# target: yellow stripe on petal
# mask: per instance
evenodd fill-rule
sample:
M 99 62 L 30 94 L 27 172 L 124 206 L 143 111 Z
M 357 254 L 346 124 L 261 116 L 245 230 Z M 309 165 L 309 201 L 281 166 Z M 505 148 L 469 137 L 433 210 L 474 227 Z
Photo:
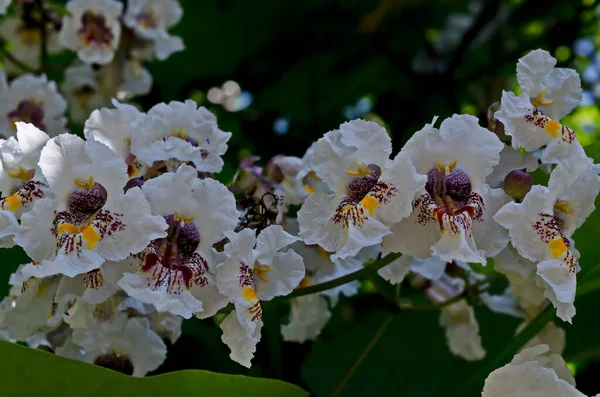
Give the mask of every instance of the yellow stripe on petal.
M 562 127 L 560 123 L 554 120 L 550 119 L 546 124 L 543 129 L 553 138 L 554 138 L 558 137 L 560 129 Z
M 86 241 L 88 250 L 89 249 L 94 249 L 99 241 L 100 239 L 100 235 L 92 225 L 85 227 L 81 232 L 83 239 Z
M 66 232 L 72 234 L 78 234 L 79 232 L 79 228 L 76 226 L 72 224 L 64 223 L 66 224 L 62 224 L 58 227 L 57 232 L 59 234 L 63 232 Z
M 4 203 L 5 203 L 9 211 L 14 212 L 21 208 L 22 204 L 21 199 L 17 193 L 14 194 L 4 199 Z
M 562 237 L 559 237 L 552 240 L 548 243 L 548 247 L 549 247 L 551 253 L 551 257 L 556 259 L 561 257 L 566 253 L 568 249 Z
M 303 186 L 304 190 L 309 194 L 312 195 L 316 192 L 314 190 L 310 185 L 306 184 L 304 185 Z
M 368 211 L 371 216 L 373 216 L 375 210 L 378 206 L 379 205 L 379 201 L 375 198 L 369 195 L 367 195 L 361 200 L 360 204 Z
M 255 289 L 251 287 L 245 287 L 243 288 L 242 289 L 242 295 L 244 299 L 245 300 L 250 302 L 259 300 L 256 294 Z

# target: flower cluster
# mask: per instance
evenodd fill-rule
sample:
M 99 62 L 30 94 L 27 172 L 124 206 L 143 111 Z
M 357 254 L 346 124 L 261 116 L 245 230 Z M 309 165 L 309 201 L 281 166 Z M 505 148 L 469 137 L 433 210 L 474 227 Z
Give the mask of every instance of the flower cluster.
M 183 14 L 178 0 L 130 0 L 124 8 L 124 2 L 116 0 L 71 0 L 66 5 L 66 12 L 63 16 L 52 5 L 41 2 L 20 1 L 15 5 L 17 14 L 6 17 L 0 24 L 0 36 L 13 44 L 15 56 L 8 58 L 5 64 L 6 75 L 16 76 L 24 72 L 37 73 L 47 60 L 49 55 L 60 53 L 66 49 L 77 53 L 77 59 L 65 71 L 65 78 L 61 88 L 69 104 L 71 119 L 76 122 L 84 122 L 92 110 L 110 105 L 111 98 L 116 97 L 122 100 L 149 93 L 152 85 L 152 76 L 142 63 L 155 59 L 162 60 L 185 48 L 182 39 L 167 33 L 169 29 L 180 21 Z M 64 131 L 64 125 L 48 125 L 46 130 L 40 119 L 47 117 L 57 118 L 66 112 L 63 98 L 59 101 L 45 101 L 41 86 L 46 85 L 45 91 L 56 92 L 55 83 L 47 84 L 45 77 L 21 76 L 10 89 L 17 91 L 14 107 L 9 110 L 17 120 L 31 122 L 53 136 Z M 23 94 L 32 94 L 28 97 L 22 97 Z M 46 109 L 52 103 L 54 108 Z M 32 95 L 36 89 L 38 95 Z
M 559 121 L 581 101 L 581 85 L 576 71 L 554 67 L 556 62 L 547 52 L 536 49 L 518 61 L 517 74 L 521 95 L 506 91 L 490 116 L 490 128 L 484 128 L 473 115 L 454 115 L 439 122 L 437 117 L 415 133 L 395 155 L 389 133 L 378 123 L 355 119 L 321 136 L 301 158 L 277 155 L 262 166 L 255 155 L 243 159 L 228 186 L 218 181 L 231 133 L 220 130 L 215 115 L 193 101 L 160 103 L 145 112 L 114 99 L 110 108 L 88 90 L 79 111 L 70 99 L 71 111 L 85 116 L 83 137 L 64 132 L 67 103 L 46 77 L 22 76 L 0 86 L 1 127 L 0 156 L 0 246 L 20 246 L 29 258 L 10 278 L 11 293 L 0 305 L 0 335 L 9 340 L 45 346 L 55 353 L 139 376 L 154 370 L 166 359 L 166 340 L 177 341 L 182 320 L 194 317 L 218 322 L 232 359 L 249 368 L 261 334 L 264 301 L 290 296 L 290 316 L 281 329 L 284 340 L 301 342 L 318 337 L 340 297 L 358 294 L 359 281 L 351 276 L 372 265 L 381 277 L 394 285 L 406 282 L 423 292 L 438 307 L 450 350 L 468 361 L 485 357 L 473 304 L 482 303 L 494 311 L 524 319 L 523 326 L 548 305 L 553 305 L 559 318 L 570 322 L 575 314 L 574 302 L 579 255 L 572 236 L 594 209 L 594 201 L 600 190 L 600 167 L 586 156 L 572 129 Z M 162 60 L 184 45 L 166 31 L 181 18 L 181 10 L 176 0 L 129 0 L 125 11 L 117 0 L 71 0 L 57 37 L 61 45 L 75 51 L 82 64 L 72 66 L 65 85 L 70 93 L 82 84 L 101 90 L 97 76 L 109 68 L 128 70 L 115 62 L 135 63 L 155 57 Z M 539 357 L 547 352 L 561 353 L 564 335 L 551 324 L 531 342 L 549 344 L 550 348 L 526 350 L 499 372 L 542 371 L 556 388 L 572 383 Z M 490 276 L 476 272 L 471 264 L 491 264 L 507 278 L 509 287 L 500 293 L 490 293 Z M 483 396 L 496 395 L 509 375 L 491 374 Z M 551 170 L 547 186 L 533 185 L 529 172 Z M 411 304 L 393 302 L 410 310 Z

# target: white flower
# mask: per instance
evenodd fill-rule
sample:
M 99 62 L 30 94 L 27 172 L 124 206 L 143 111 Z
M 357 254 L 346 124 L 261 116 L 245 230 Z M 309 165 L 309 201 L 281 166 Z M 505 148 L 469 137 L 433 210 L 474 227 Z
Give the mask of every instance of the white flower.
M 180 37 L 170 35 L 167 30 L 179 22 L 183 12 L 178 0 L 129 0 L 124 19 L 125 25 L 133 29 L 137 35 L 146 40 L 154 42 L 154 50 L 156 57 L 160 60 L 166 60 L 172 53 L 184 50 L 184 44 Z
M 492 372 L 485 381 L 482 397 L 546 397 L 550 396 L 563 397 L 584 397 L 586 396 L 575 389 L 575 381 L 564 360 L 557 354 L 550 354 L 548 345 L 537 345 L 537 346 L 526 349 L 514 356 L 510 363 Z
M 530 173 L 534 171 L 538 168 L 538 162 L 532 153 L 527 153 L 523 154 L 519 151 L 509 146 L 505 146 L 500 153 L 500 157 L 499 164 L 495 166 L 491 174 L 487 175 L 486 182 L 491 188 L 497 188 L 502 187 L 505 178 L 507 174 L 514 170 L 519 170 L 524 169 Z
M 440 278 L 445 272 L 447 261 L 435 256 L 423 259 L 415 258 L 405 255 L 386 266 L 378 270 L 378 274 L 384 279 L 393 284 L 398 284 L 402 282 L 409 272 L 414 272 L 429 280 L 435 280 Z
M 67 3 L 67 9 L 71 15 L 63 17 L 63 24 L 59 36 L 60 43 L 65 47 L 77 52 L 79 59 L 88 64 L 106 64 L 112 61 L 116 49 L 119 43 L 121 32 L 121 26 L 119 20 L 124 4 L 115 0 L 72 0 Z
M 127 165 L 127 173 L 130 178 L 137 177 L 143 174 L 146 167 L 141 164 L 131 152 L 131 137 L 135 128 L 143 121 L 144 114 L 131 105 L 119 103 L 118 101 L 113 100 L 114 109 L 110 108 L 97 109 L 93 111 L 85 123 L 85 130 L 90 132 L 96 140 L 107 146 L 114 152 L 124 159 Z
M 189 319 L 195 312 L 199 318 L 210 317 L 227 304 L 227 298 L 219 293 L 215 280 L 215 268 L 217 261 L 212 245 L 224 238 L 226 231 L 232 231 L 237 223 L 237 213 L 233 194 L 222 184 L 212 179 L 198 179 L 196 169 L 183 164 L 175 173 L 165 173 L 146 182 L 142 188 L 154 215 L 159 215 L 167 221 L 168 227 L 167 235 L 153 241 L 141 252 L 125 261 L 128 265 L 122 278 L 118 283 L 129 295 L 143 302 L 153 304 L 158 312 L 169 312 Z
M 130 318 L 123 322 L 122 327 L 106 326 L 101 326 L 89 330 L 81 329 L 74 330 L 70 341 L 64 347 L 56 349 L 56 354 L 92 363 L 133 376 L 140 377 L 158 368 L 166 358 L 167 351 L 166 346 L 157 333 L 151 329 L 147 318 Z
M 140 188 L 129 189 L 125 195 L 122 190 L 127 178 L 125 162 L 104 145 L 93 140 L 92 134 L 87 134 L 87 143 L 75 135 L 63 134 L 48 141 L 41 153 L 39 166 L 54 196 L 37 200 L 30 212 L 23 214 L 20 228 L 14 239 L 38 265 L 29 264 L 22 270 L 26 276 L 42 277 L 55 274 L 63 274 L 73 277 L 99 268 L 105 260 L 118 261 L 142 250 L 150 241 L 165 235 L 166 225 L 162 217 L 150 215 L 150 207 Z
M 570 322 L 575 313 L 574 303 L 576 284 L 576 274 L 579 269 L 578 260 L 579 254 L 575 249 L 571 237 L 574 232 L 585 220 L 594 209 L 594 201 L 600 190 L 600 178 L 598 174 L 598 166 L 594 165 L 589 158 L 574 156 L 558 164 L 551 175 L 548 187 L 534 185 L 521 203 L 509 202 L 493 218 L 500 224 L 508 229 L 512 244 L 523 257 L 538 263 L 537 274 L 545 289 L 545 295 L 557 309 L 557 315 L 562 319 Z
M 227 150 L 227 142 L 231 136 L 231 133 L 221 131 L 217 126 L 216 117 L 204 107 L 198 107 L 194 101 L 188 99 L 184 102 L 171 102 L 167 105 L 163 103 L 156 105 L 149 110 L 145 123 L 139 126 L 132 135 L 131 150 L 141 162 L 149 166 L 158 161 L 174 160 L 176 165 L 191 161 L 199 172 L 221 172 L 224 163 L 221 157 Z
M 0 304 L 0 329 L 6 331 L 10 338 L 19 341 L 24 341 L 38 331 L 49 331 L 57 327 L 62 322 L 61 311 L 65 306 L 58 307 L 54 302 L 54 298 L 61 277 L 52 277 L 41 279 L 24 279 L 21 273 L 22 266 L 10 277 L 11 291 L 10 296 L 6 297 Z
M 402 153 L 398 154 L 393 160 L 388 159 L 392 150 L 390 138 L 384 128 L 373 122 L 355 120 L 341 125 L 339 130 L 330 131 L 315 144 L 310 166 L 321 180 L 326 183 L 333 193 L 318 192 L 307 198 L 298 215 L 300 227 L 300 237 L 308 244 L 318 244 L 328 251 L 334 253 L 331 257 L 341 259 L 355 255 L 364 247 L 379 244 L 384 236 L 390 233 L 388 225 L 392 224 L 409 215 L 411 211 L 411 202 L 416 192 L 422 188 L 426 180 L 425 176 L 417 175 L 409 157 Z
M 477 118 L 467 115 L 455 115 L 443 121 L 439 129 L 429 124 L 412 136 L 400 153 L 408 156 L 421 176 L 426 176 L 427 182 L 413 202 L 411 215 L 392 227 L 393 234 L 383 239 L 383 250 L 401 253 L 419 258 L 425 258 L 435 255 L 446 261 L 459 260 L 465 262 L 486 263 L 485 255 L 494 256 L 507 244 L 508 238 L 505 231 L 493 221 L 492 216 L 510 198 L 500 189 L 492 189 L 485 184 L 485 180 L 499 160 L 503 145 L 493 133 L 479 126 Z
M 460 301 L 442 309 L 439 322 L 441 326 L 445 329 L 446 338 L 451 352 L 456 355 L 469 361 L 482 360 L 485 356 L 486 352 L 481 343 L 481 338 L 479 334 L 479 325 L 475 317 L 473 308 L 464 301 Z
M 145 95 L 149 93 L 152 86 L 153 80 L 152 76 L 148 70 L 142 66 L 142 63 L 138 60 L 132 59 L 125 62 L 122 68 L 122 81 L 116 94 L 119 99 L 124 100 L 128 99 L 134 96 Z
M 24 212 L 29 211 L 36 200 L 45 196 L 48 187 L 42 174 L 37 165 L 42 148 L 50 138 L 42 131 L 31 124 L 16 122 L 17 133 L 15 137 L 0 141 L 0 193 L 4 198 L 0 199 L 0 237 L 4 246 L 13 246 L 12 237 L 16 234 L 18 226 L 18 220 Z
M 23 19 L 16 17 L 7 17 L 0 24 L 0 34 L 4 39 L 12 45 L 11 52 L 15 58 L 33 70 L 40 69 L 41 41 L 41 29 L 37 24 L 29 26 Z M 48 23 L 46 29 L 47 50 L 48 54 L 54 54 L 61 51 L 61 47 L 58 41 L 58 36 L 51 23 Z M 8 75 L 17 75 L 24 72 L 20 67 L 13 63 L 9 58 L 5 58 L 3 65 Z
M 517 67 L 517 78 L 523 94 L 517 96 L 511 92 L 503 91 L 500 109 L 495 113 L 495 117 L 504 125 L 505 133 L 512 137 L 512 146 L 516 149 L 521 147 L 530 152 L 546 146 L 543 151 L 541 160 L 545 163 L 555 163 L 573 155 L 580 155 L 583 151 L 575 136 L 575 132 L 570 128 L 559 123 L 559 120 L 569 113 L 580 103 L 582 96 L 582 89 L 579 75 L 575 70 L 562 68 L 554 68 L 556 61 L 546 50 L 534 50 L 519 60 Z
M 290 303 L 290 316 L 289 323 L 281 326 L 282 340 L 302 343 L 308 340 L 313 340 L 319 335 L 331 316 L 327 299 L 323 296 L 318 294 L 303 296 L 292 299 Z
M 534 336 L 523 348 L 523 350 L 541 344 L 548 345 L 550 353 L 562 354 L 565 348 L 566 342 L 566 331 L 551 321 Z M 517 328 L 516 332 L 517 336 L 529 323 L 525 321 Z
M 38 77 L 29 74 L 21 76 L 11 81 L 10 86 L 6 81 L 4 71 L 0 70 L 0 135 L 7 138 L 15 135 L 17 121 L 31 123 L 51 136 L 55 136 L 65 131 L 66 120 L 64 116 L 67 106 L 65 99 L 57 92 L 56 84 L 52 81 L 48 81 L 45 75 Z
M 473 308 L 464 300 L 459 301 L 441 309 L 439 323 L 444 329 L 448 345 L 452 353 L 468 361 L 480 360 L 484 358 L 486 353 L 482 346 L 481 338 L 479 334 L 479 325 L 475 317 Z M 430 299 L 436 302 L 442 302 L 459 295 L 465 290 L 465 284 L 464 280 L 443 274 L 442 277 L 432 281 L 431 287 L 426 291 Z
M 223 263 L 217 266 L 217 285 L 220 291 L 233 302 L 235 309 L 221 325 L 224 333 L 222 340 L 231 348 L 231 359 L 249 368 L 256 344 L 260 338 L 260 330 L 262 326 L 262 309 L 259 301 L 289 294 L 300 282 L 305 274 L 302 257 L 290 249 L 282 253 L 283 248 L 295 242 L 297 238 L 287 233 L 278 224 L 263 229 L 257 237 L 253 229 L 245 229 L 238 233 L 224 232 L 229 241 L 225 246 L 225 254 L 227 258 Z
M 83 64 L 76 64 L 67 68 L 65 72 L 65 79 L 61 86 L 61 91 L 65 93 L 66 98 L 69 103 L 69 110 L 71 118 L 74 122 L 83 123 L 88 117 L 93 110 L 110 105 L 110 98 L 115 95 L 112 91 L 115 87 L 111 87 L 111 92 L 105 93 L 106 89 L 101 83 L 100 72 L 93 69 L 91 65 Z

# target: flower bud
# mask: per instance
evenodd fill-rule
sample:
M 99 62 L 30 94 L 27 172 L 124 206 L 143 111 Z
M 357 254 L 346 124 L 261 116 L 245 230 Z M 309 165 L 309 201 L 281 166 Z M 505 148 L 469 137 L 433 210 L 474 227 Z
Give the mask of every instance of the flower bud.
M 518 170 L 514 170 L 507 174 L 504 180 L 504 191 L 517 202 L 521 202 L 525 196 L 530 190 L 532 186 L 532 179 L 530 175 L 526 172 L 526 169 L 522 169 Z

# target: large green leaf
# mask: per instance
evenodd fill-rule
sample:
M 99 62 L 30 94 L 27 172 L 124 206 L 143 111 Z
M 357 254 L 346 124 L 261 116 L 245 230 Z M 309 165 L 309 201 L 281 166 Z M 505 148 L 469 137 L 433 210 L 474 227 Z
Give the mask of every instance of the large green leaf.
M 254 378 L 238 375 L 227 375 L 195 370 L 182 371 L 144 378 L 135 378 L 92 365 L 53 355 L 40 350 L 36 350 L 5 342 L 0 342 L 0 380 L 3 396 L 39 396 L 60 395 L 64 397 L 107 397 L 130 397 L 138 394 L 145 397 L 158 396 L 204 396 L 235 396 L 256 397 L 269 396 L 293 397 L 308 396 L 306 392 L 297 386 L 275 380 Z M 188 353 L 202 355 L 201 351 Z
M 437 397 L 445 396 L 459 388 L 470 375 L 476 372 L 480 362 L 468 362 L 451 354 L 447 346 L 443 330 L 438 323 L 439 311 L 421 312 L 391 312 L 383 310 L 373 309 L 355 312 L 354 319 L 345 322 L 332 332 L 326 333 L 321 341 L 315 343 L 311 352 L 302 367 L 303 378 L 316 396 L 333 396 L 396 395 Z M 484 307 L 475 311 L 481 327 L 482 340 L 489 356 L 494 356 L 513 335 L 519 320 L 502 315 L 491 313 Z M 478 395 L 474 389 L 472 394 L 464 394 L 465 397 Z M 343 311 L 350 308 L 339 308 Z

